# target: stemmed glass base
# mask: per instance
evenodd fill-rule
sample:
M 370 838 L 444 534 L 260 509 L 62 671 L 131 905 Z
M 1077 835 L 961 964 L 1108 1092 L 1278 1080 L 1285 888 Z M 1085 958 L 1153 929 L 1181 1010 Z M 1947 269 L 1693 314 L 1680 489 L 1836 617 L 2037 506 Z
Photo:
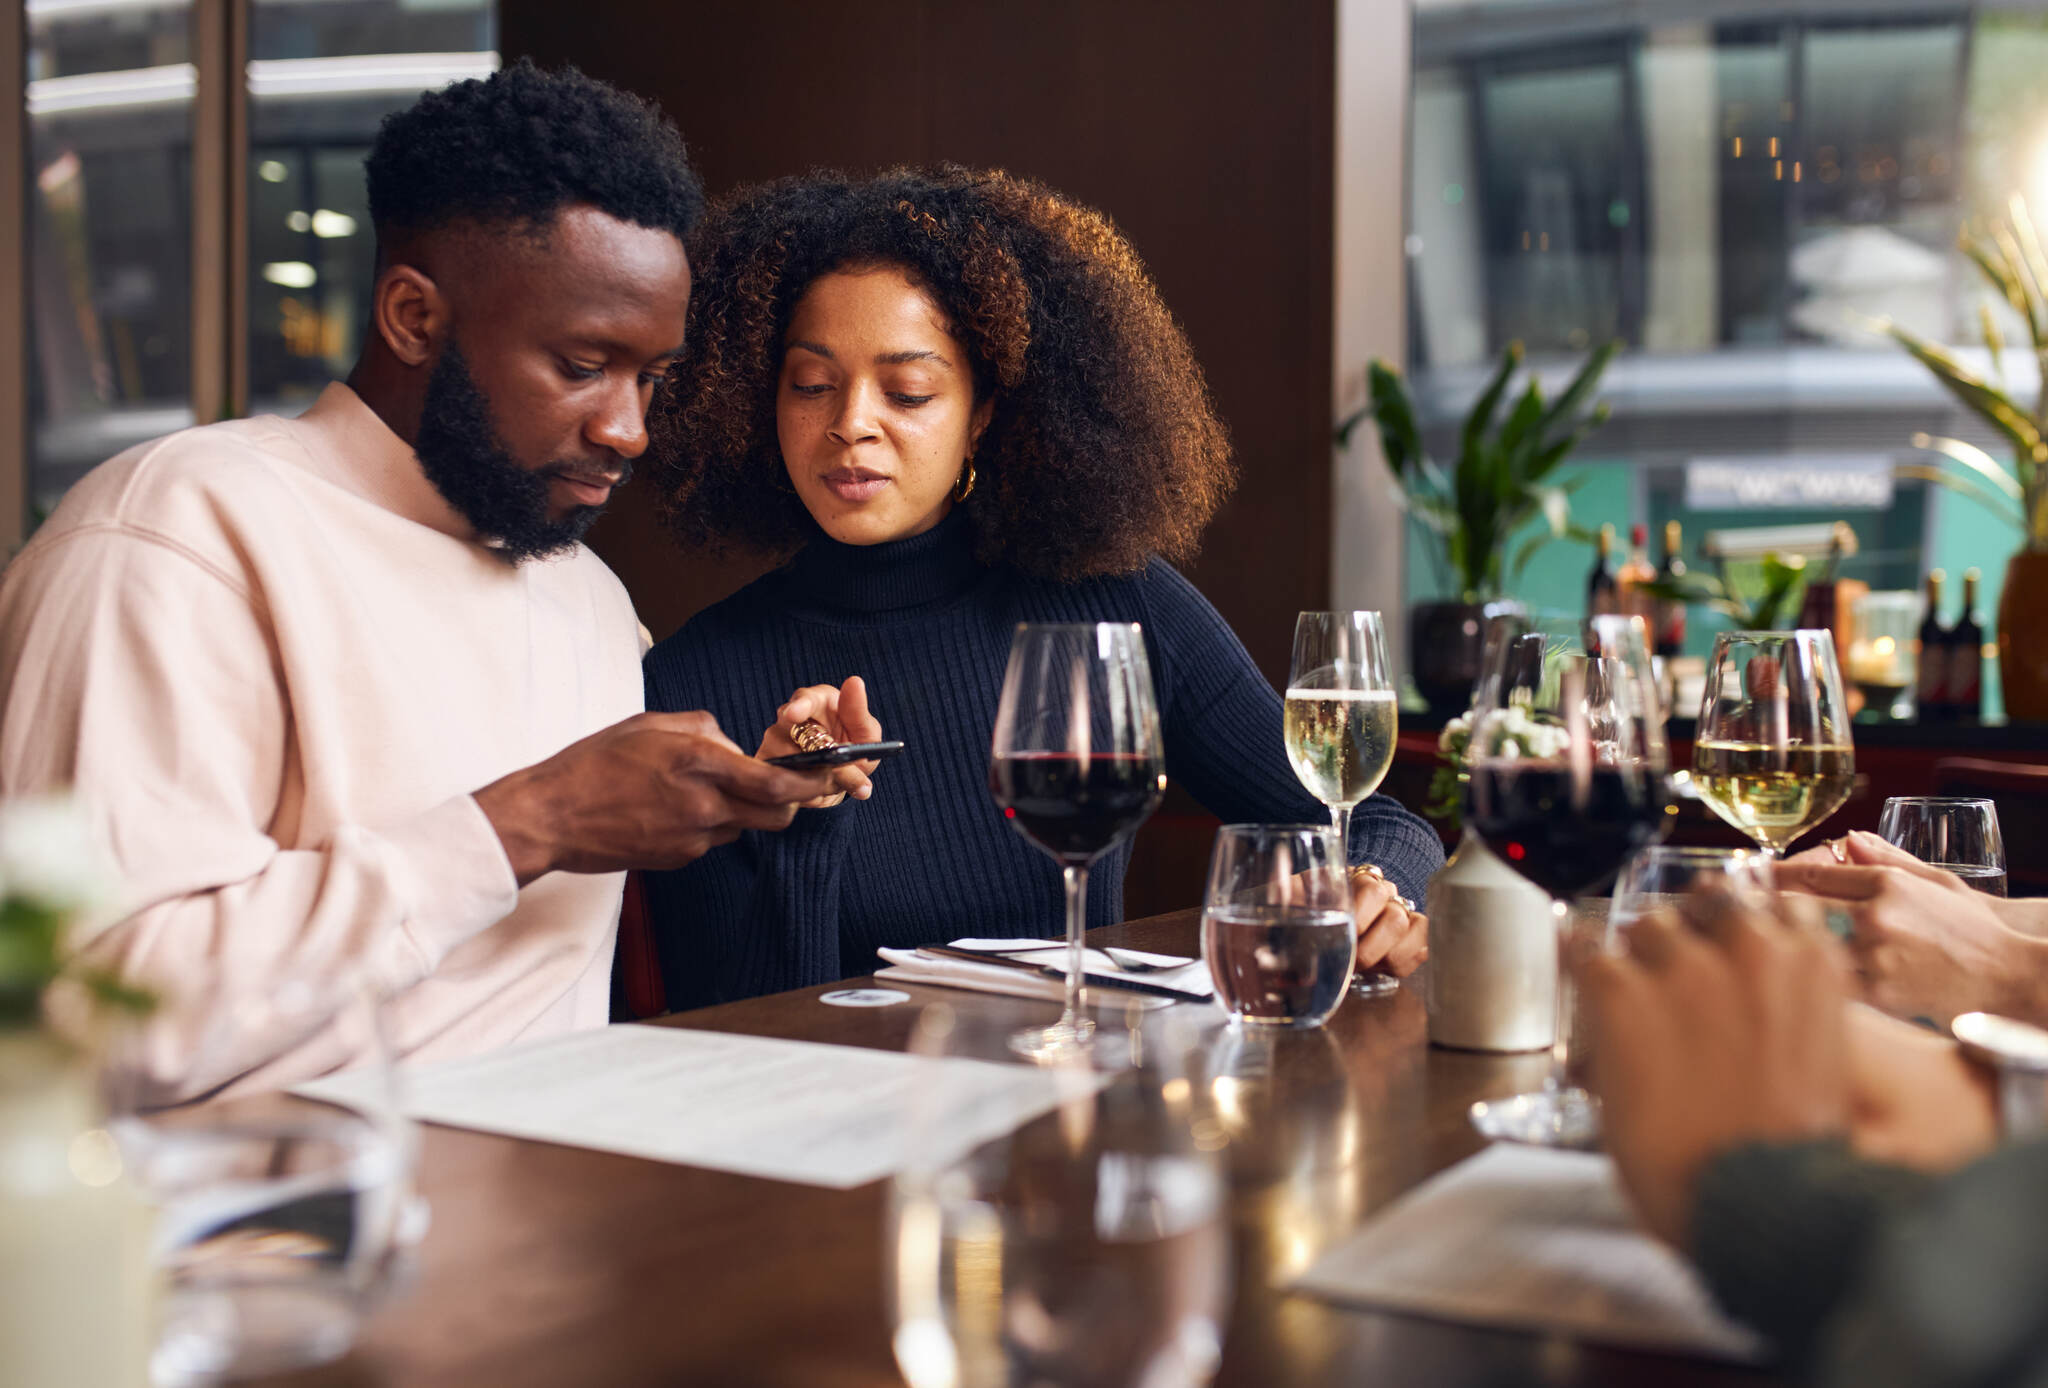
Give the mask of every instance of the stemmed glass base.
M 1019 1056 L 1038 1064 L 1056 1064 L 1069 1063 L 1090 1057 L 1097 1028 L 1092 1020 L 1083 1016 L 1056 1022 L 1048 1026 L 1022 1029 L 1011 1035 L 1008 1041 L 1009 1049 Z
M 1388 997 L 1400 992 L 1400 980 L 1390 975 L 1362 970 L 1354 973 L 1350 989 L 1354 996 L 1370 998 Z
M 1598 1146 L 1601 1130 L 1598 1100 L 1582 1088 L 1565 1082 L 1572 1027 L 1573 991 L 1567 970 L 1572 913 L 1568 902 L 1553 899 L 1552 911 L 1557 951 L 1557 967 L 1550 1069 L 1540 1090 L 1474 1103 L 1467 1113 L 1474 1127 L 1487 1138 L 1555 1148 L 1590 1150 Z

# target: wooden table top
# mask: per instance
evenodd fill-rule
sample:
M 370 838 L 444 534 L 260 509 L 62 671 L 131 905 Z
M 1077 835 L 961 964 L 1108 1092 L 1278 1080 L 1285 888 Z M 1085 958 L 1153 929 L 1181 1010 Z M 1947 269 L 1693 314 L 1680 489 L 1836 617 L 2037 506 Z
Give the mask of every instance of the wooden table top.
M 901 1388 L 889 1346 L 881 1243 L 887 1183 L 839 1192 L 430 1125 L 425 1129 L 419 1182 L 434 1215 L 411 1287 L 370 1319 L 356 1351 L 336 1366 L 269 1382 L 319 1388 L 597 1387 L 607 1385 L 762 1385 L 766 1388 Z M 1282 1036 L 1270 1079 L 1242 1082 L 1237 1099 L 1250 1120 L 1228 1150 L 1237 1287 L 1218 1386 L 1272 1388 L 1314 1385 L 1760 1385 L 1773 1379 L 1724 1367 L 1397 1316 L 1356 1312 L 1274 1289 L 1377 1208 L 1483 1145 L 1464 1119 L 1469 1103 L 1539 1085 L 1545 1056 L 1484 1056 L 1429 1048 L 1420 990 L 1411 984 L 1389 1000 L 1348 999 L 1323 1030 Z M 694 1028 L 901 1050 L 921 1003 L 942 998 L 1035 1024 L 1057 1015 L 1053 1004 L 912 986 L 913 1003 L 869 1010 L 824 1006 L 817 987 L 684 1014 L 670 1020 Z M 1197 917 L 1189 912 L 1109 927 L 1093 940 L 1193 954 Z

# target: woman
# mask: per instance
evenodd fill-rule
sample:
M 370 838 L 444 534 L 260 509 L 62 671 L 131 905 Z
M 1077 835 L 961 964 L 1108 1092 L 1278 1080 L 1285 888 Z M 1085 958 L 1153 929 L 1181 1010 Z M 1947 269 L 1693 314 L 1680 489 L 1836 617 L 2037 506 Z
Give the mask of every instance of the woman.
M 1060 927 L 1055 865 L 1005 824 L 985 786 L 989 739 L 1013 628 L 1024 621 L 1142 622 L 1160 700 L 1168 773 L 1224 820 L 1319 821 L 1327 814 L 1293 779 L 1281 746 L 1282 703 L 1218 615 L 1167 561 L 1187 558 L 1232 483 L 1228 444 L 1190 350 L 1129 246 L 1105 219 L 1021 178 L 951 168 L 854 181 L 822 175 L 744 190 L 706 219 L 691 258 L 696 277 L 687 344 L 654 410 L 650 459 L 667 519 L 687 545 L 793 554 L 787 565 L 705 611 L 650 653 L 645 666 L 650 709 L 708 708 L 726 728 L 772 724 L 760 754 L 791 751 L 790 730 L 813 717 L 843 741 L 890 735 L 908 746 L 871 787 L 862 768 L 842 773 L 856 803 L 821 805 L 780 835 L 748 835 L 681 871 L 649 879 L 649 904 L 671 1006 L 692 1006 L 843 977 L 875 966 L 874 949 L 971 936 L 1047 935 Z M 1363 962 L 1407 974 L 1425 954 L 1426 926 L 1398 898 L 1419 899 L 1442 854 L 1435 833 L 1392 801 L 1376 796 L 1355 813 L 1352 844 Z M 1102 858 L 1090 873 L 1090 924 L 1119 919 L 1128 845 Z

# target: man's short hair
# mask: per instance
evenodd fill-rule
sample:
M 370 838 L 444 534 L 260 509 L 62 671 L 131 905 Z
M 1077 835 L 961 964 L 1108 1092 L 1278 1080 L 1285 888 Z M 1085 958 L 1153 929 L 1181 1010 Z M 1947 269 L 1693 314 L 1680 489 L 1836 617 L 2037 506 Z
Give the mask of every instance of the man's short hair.
M 677 128 L 654 104 L 569 67 L 549 73 L 523 58 L 511 68 L 423 95 L 415 104 L 384 119 L 366 160 L 370 214 L 380 239 L 429 231 L 458 222 L 543 230 L 565 205 L 587 204 L 619 220 L 686 238 L 704 209 L 704 195 Z

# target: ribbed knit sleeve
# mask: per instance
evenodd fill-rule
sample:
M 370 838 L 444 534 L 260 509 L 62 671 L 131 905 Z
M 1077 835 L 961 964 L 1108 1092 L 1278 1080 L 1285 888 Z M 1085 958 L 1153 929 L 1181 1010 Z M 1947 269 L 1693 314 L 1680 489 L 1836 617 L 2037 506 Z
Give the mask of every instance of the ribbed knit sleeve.
M 1746 1148 L 1720 1156 L 1703 1174 L 1693 1227 L 1694 1257 L 1724 1307 L 1769 1336 L 1802 1380 L 1832 1388 L 2033 1388 L 2048 1382 L 2048 1140 L 2037 1139 L 2002 1148 L 1969 1166 L 1940 1179 L 1859 1160 L 1840 1142 Z
M 1720 1155 L 1702 1172 L 1692 1225 L 1692 1252 L 1710 1289 L 1728 1313 L 1762 1332 L 1790 1364 L 1805 1365 L 1811 1358 L 1829 1317 L 1840 1307 L 1884 1223 L 1925 1193 L 1926 1178 L 1905 1170 L 1861 1161 L 1840 1141 L 1788 1145 L 1752 1145 Z
M 1226 822 L 1327 822 L 1329 811 L 1300 784 L 1287 761 L 1283 741 L 1283 702 L 1224 619 L 1188 580 L 1167 563 L 1155 560 L 1136 583 L 1162 703 L 1169 777 L 1180 781 L 1203 806 Z M 1388 796 L 1375 794 L 1354 808 L 1347 850 L 1351 864 L 1374 863 L 1413 901 L 1423 901 L 1428 880 L 1445 860 L 1436 831 Z

